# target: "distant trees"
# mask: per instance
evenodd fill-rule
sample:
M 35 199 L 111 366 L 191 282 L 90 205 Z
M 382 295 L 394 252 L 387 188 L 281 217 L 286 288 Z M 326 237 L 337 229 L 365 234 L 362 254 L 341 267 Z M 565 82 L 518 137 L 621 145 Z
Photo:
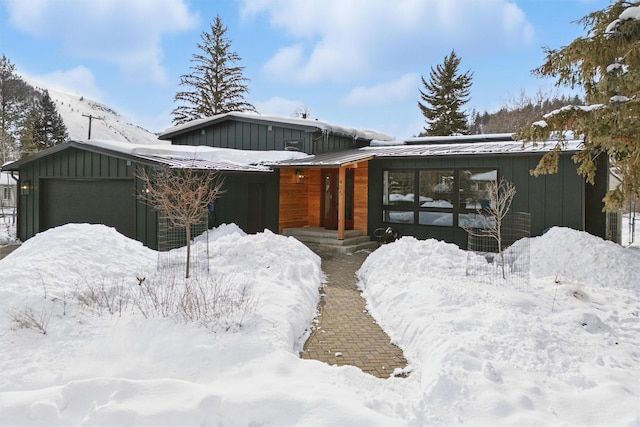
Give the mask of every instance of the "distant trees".
M 516 137 L 533 143 L 547 141 L 551 135 L 561 138 L 559 145 L 542 158 L 533 174 L 553 173 L 557 171 L 560 148 L 566 131 L 571 131 L 584 139 L 583 149 L 572 157 L 579 165 L 578 172 L 593 184 L 596 171 L 596 160 L 600 155 L 608 156 L 622 181 L 615 189 L 608 192 L 604 200 L 606 210 L 618 210 L 625 201 L 640 196 L 640 2 L 618 0 L 603 9 L 593 12 L 580 21 L 587 32 L 586 36 L 577 38 L 568 45 L 559 49 L 546 49 L 546 62 L 532 72 L 538 76 L 555 78 L 558 86 L 578 87 L 584 90 L 586 106 L 571 105 L 547 114 L 532 124 L 521 129 Z
M 19 131 L 26 117 L 29 103 L 29 96 L 33 89 L 28 86 L 15 72 L 15 67 L 4 54 L 0 60 L 0 165 L 17 157 L 17 142 L 19 139 Z
M 422 102 L 417 103 L 428 124 L 420 136 L 443 136 L 468 133 L 467 116 L 461 109 L 469 100 L 473 74 L 468 70 L 463 74 L 459 74 L 460 59 L 456 55 L 454 50 L 445 58 L 443 63 L 431 68 L 428 81 L 421 77 L 422 84 L 425 90 L 419 90 Z
M 309 119 L 311 118 L 311 114 L 312 114 L 311 110 L 309 106 L 305 104 L 299 104 L 294 110 L 292 114 L 292 117 L 296 118 Z
M 234 111 L 256 111 L 255 107 L 244 99 L 249 92 L 247 84 L 248 79 L 243 76 L 244 67 L 240 66 L 241 57 L 235 52 L 231 50 L 231 40 L 225 36 L 227 29 L 223 24 L 220 17 L 216 16 L 208 32 L 203 32 L 201 36 L 202 42 L 197 44 L 199 52 L 192 55 L 190 73 L 180 76 L 180 86 L 186 86 L 186 90 L 177 92 L 173 101 L 181 104 L 172 111 L 174 124 L 182 124 L 193 120 Z
M 1 164 L 9 160 L 47 148 L 66 141 L 68 137 L 67 129 L 48 92 L 36 90 L 17 75 L 15 67 L 4 54 L 0 60 L 0 158 Z
M 534 97 L 529 96 L 522 90 L 518 97 L 510 97 L 499 110 L 490 113 L 486 111 L 480 113 L 474 110 L 470 113 L 469 134 L 514 133 L 518 131 L 523 127 L 535 121 L 541 116 L 554 110 L 569 105 L 584 105 L 583 100 L 577 95 L 571 96 L 546 94 L 539 90 Z

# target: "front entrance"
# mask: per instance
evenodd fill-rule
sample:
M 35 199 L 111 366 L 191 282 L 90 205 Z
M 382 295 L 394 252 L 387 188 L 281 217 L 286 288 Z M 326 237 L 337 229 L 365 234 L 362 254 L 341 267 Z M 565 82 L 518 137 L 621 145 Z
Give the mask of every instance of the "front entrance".
M 339 169 L 322 169 L 321 174 L 321 187 L 320 191 L 321 197 L 321 226 L 328 229 L 338 229 L 338 214 L 339 192 Z M 345 172 L 345 229 L 353 229 L 354 193 L 354 170 L 349 168 Z

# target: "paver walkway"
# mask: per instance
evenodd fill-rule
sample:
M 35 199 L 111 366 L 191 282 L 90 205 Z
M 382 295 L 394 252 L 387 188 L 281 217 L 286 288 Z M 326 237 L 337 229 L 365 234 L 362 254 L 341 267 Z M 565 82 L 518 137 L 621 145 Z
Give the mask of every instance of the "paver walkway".
M 350 255 L 318 252 L 322 259 L 322 268 L 327 277 L 327 282 L 324 286 L 318 309 L 319 315 L 310 336 L 304 346 L 301 358 L 314 359 L 337 365 L 353 365 L 370 374 L 382 378 L 390 378 L 395 368 L 405 368 L 407 363 L 400 349 L 391 343 L 388 336 L 368 313 L 365 307 L 365 302 L 356 286 L 355 272 L 359 269 L 368 254 L 360 252 Z

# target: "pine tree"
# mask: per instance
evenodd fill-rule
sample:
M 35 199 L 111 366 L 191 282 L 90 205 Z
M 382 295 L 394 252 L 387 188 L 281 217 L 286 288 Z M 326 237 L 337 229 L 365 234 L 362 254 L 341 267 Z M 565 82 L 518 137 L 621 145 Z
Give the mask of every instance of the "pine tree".
M 22 157 L 62 143 L 68 140 L 68 134 L 67 129 L 50 96 L 47 90 L 43 92 L 38 92 L 36 98 L 41 98 L 32 104 L 24 120 L 21 125 L 19 133 L 20 145 L 20 153 Z
M 255 107 L 244 99 L 248 92 L 247 79 L 242 74 L 244 67 L 237 65 L 241 60 L 240 56 L 235 52 L 231 50 L 231 40 L 225 37 L 228 28 L 223 25 L 221 18 L 217 15 L 210 27 L 210 32 L 203 32 L 201 36 L 202 42 L 197 44 L 200 53 L 193 54 L 191 61 L 193 65 L 190 67 L 191 73 L 182 75 L 180 85 L 190 89 L 177 92 L 173 101 L 184 103 L 173 110 L 174 124 L 181 124 L 193 120 L 233 111 L 256 111 Z
M 0 60 L 0 165 L 16 157 L 18 135 L 22 122 L 26 119 L 26 115 L 29 110 L 31 99 L 30 95 L 34 90 L 22 80 L 15 72 L 15 67 L 4 54 Z
M 41 150 L 42 149 L 41 145 L 42 135 L 40 124 L 41 120 L 39 112 L 37 108 L 32 108 L 27 115 L 19 132 L 20 148 L 20 157 L 23 157 Z
M 578 171 L 590 183 L 594 182 L 596 170 L 596 158 L 600 155 L 608 156 L 622 181 L 618 187 L 608 192 L 605 198 L 605 209 L 618 210 L 626 200 L 640 196 L 640 2 L 617 1 L 604 9 L 593 12 L 580 21 L 587 34 L 574 40 L 568 45 L 559 49 L 546 49 L 546 62 L 532 72 L 538 76 L 555 78 L 557 86 L 579 87 L 583 90 L 587 106 L 568 106 L 544 115 L 544 119 L 522 129 L 516 136 L 524 141 L 543 142 L 548 140 L 550 136 L 560 137 L 560 144 L 542 159 L 533 175 L 557 172 L 559 152 L 564 142 L 565 131 L 570 131 L 584 139 L 583 149 L 573 157 L 579 165 Z
M 463 74 L 458 73 L 460 60 L 453 50 L 449 56 L 445 57 L 443 63 L 437 65 L 435 70 L 431 67 L 428 83 L 422 76 L 421 80 L 426 91 L 419 90 L 423 103 L 418 101 L 418 105 L 426 120 L 427 124 L 420 136 L 445 136 L 459 133 L 468 134 L 468 127 L 466 114 L 460 110 L 469 100 L 470 90 L 473 75 L 469 70 Z
M 44 148 L 48 148 L 65 142 L 69 139 L 66 126 L 47 90 L 42 93 L 42 98 L 40 102 L 42 115 L 41 116 L 41 121 L 43 140 L 42 140 Z

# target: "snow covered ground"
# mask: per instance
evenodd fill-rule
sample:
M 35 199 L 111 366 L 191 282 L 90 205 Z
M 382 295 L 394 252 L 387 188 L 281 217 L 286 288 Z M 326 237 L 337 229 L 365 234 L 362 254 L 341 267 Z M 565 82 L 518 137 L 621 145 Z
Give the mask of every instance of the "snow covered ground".
M 314 316 L 323 280 L 319 258 L 296 240 L 267 232 L 248 236 L 232 224 L 209 232 L 210 275 L 223 291 L 217 293 L 222 307 L 236 307 L 206 321 L 189 322 L 181 312 L 160 308 L 151 316 L 150 295 L 171 303 L 185 282 L 156 267 L 159 255 L 105 226 L 74 223 L 40 233 L 0 262 L 0 426 L 118 425 L 305 426 L 538 425 L 638 425 L 640 421 L 640 247 L 626 248 L 567 228 L 554 228 L 543 236 L 530 239 L 531 277 L 527 288 L 487 283 L 482 278 L 465 275 L 469 254 L 448 243 L 406 237 L 372 252 L 359 272 L 360 285 L 372 315 L 403 350 L 410 364 L 408 378 L 377 379 L 349 366 L 337 367 L 297 357 Z M 200 238 L 194 249 L 201 255 L 206 248 L 206 239 Z M 192 291 L 210 282 L 190 280 Z

